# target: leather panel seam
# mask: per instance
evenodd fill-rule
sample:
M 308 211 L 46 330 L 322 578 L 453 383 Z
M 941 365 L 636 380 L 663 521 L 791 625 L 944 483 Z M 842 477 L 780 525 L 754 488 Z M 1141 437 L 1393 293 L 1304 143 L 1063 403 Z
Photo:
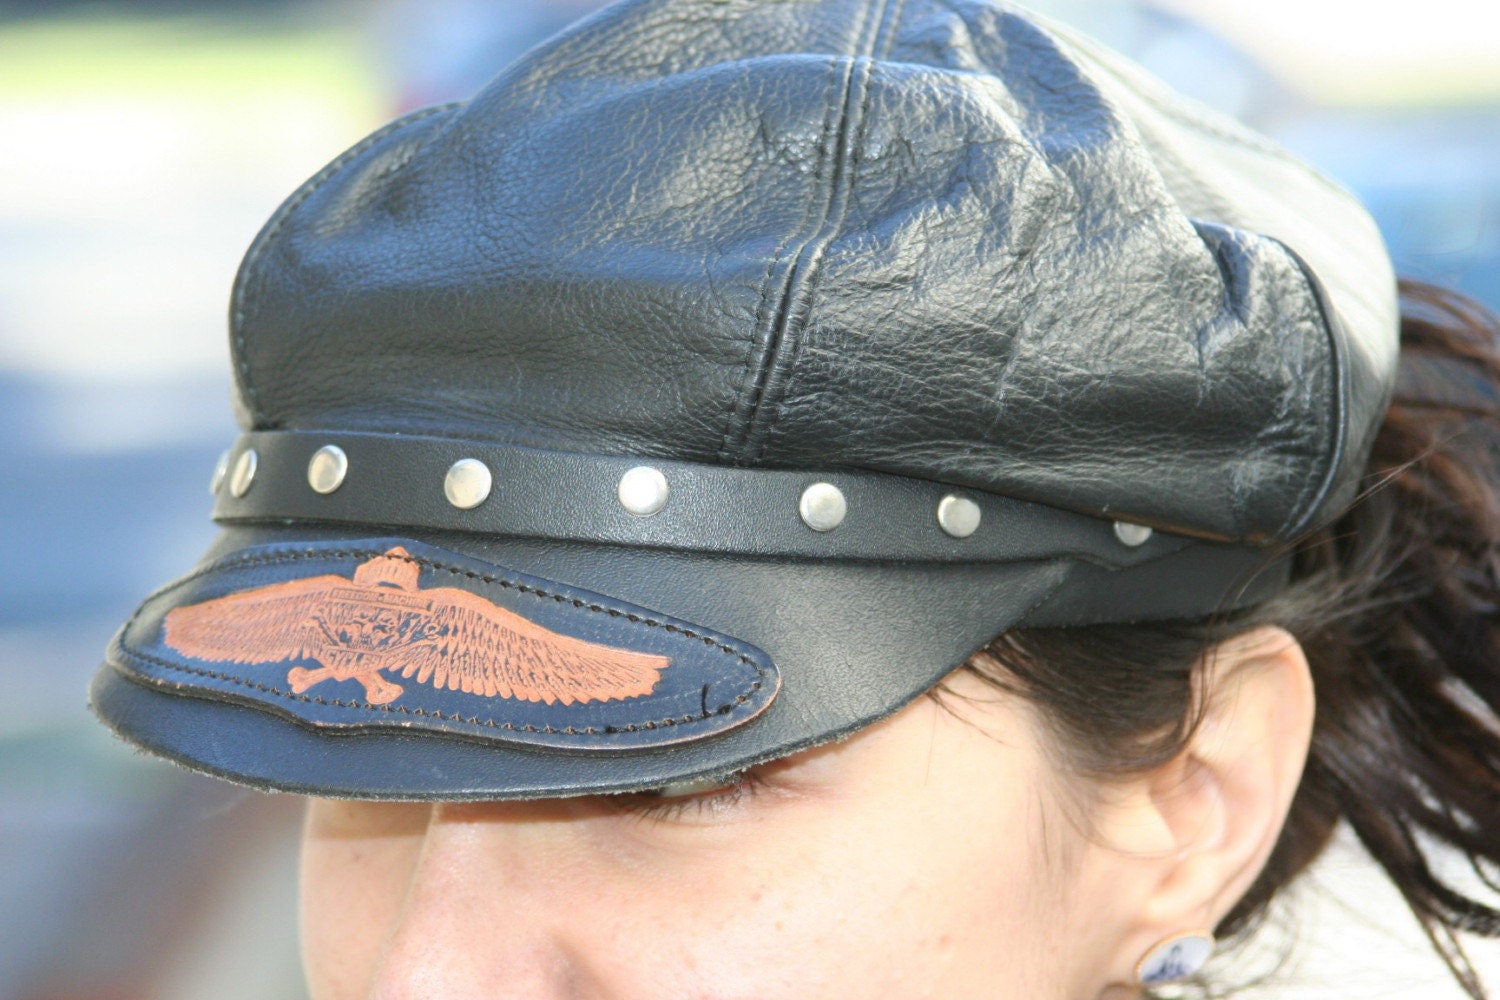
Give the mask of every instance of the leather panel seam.
M 757 314 L 756 333 L 740 381 L 720 450 L 720 460 L 733 461 L 747 457 L 744 452 L 769 367 L 773 364 L 782 333 L 783 311 L 802 256 L 808 244 L 821 229 L 832 200 L 833 161 L 836 154 L 836 137 L 841 121 L 835 119 L 835 112 L 841 112 L 852 72 L 852 61 L 845 57 L 837 57 L 830 62 L 830 84 L 830 94 L 821 132 L 818 163 L 813 176 L 819 183 L 818 197 L 810 198 L 798 231 L 807 235 L 786 241 L 773 259 L 773 269 L 786 255 L 787 250 L 796 244 L 772 295 L 769 269 Z M 737 430 L 733 424 L 743 410 L 744 415 Z M 826 194 L 821 187 L 826 179 L 828 188 Z M 816 216 L 817 207 L 822 204 L 822 213 Z M 754 346 L 757 339 L 761 347 L 757 351 Z M 768 309 L 775 302 L 775 310 Z
M 862 48 L 852 73 L 834 151 L 833 173 L 830 179 L 831 200 L 819 233 L 810 241 L 803 260 L 794 269 L 781 309 L 781 333 L 769 358 L 761 394 L 751 414 L 746 433 L 745 449 L 757 463 L 764 460 L 771 433 L 782 413 L 780 402 L 806 339 L 795 335 L 817 286 L 824 255 L 845 222 L 853 195 L 854 167 L 863 144 L 873 92 L 872 84 L 876 59 L 884 59 L 895 40 L 894 26 L 899 23 L 903 0 L 885 0 L 868 45 Z
M 777 292 L 775 311 L 762 339 L 760 352 L 753 352 L 740 383 L 735 406 L 719 453 L 722 461 L 753 461 L 756 456 L 756 429 L 765 406 L 768 392 L 774 396 L 779 357 L 789 336 L 793 334 L 794 306 L 799 296 L 799 280 L 829 241 L 829 219 L 837 207 L 851 124 L 849 109 L 858 90 L 857 81 L 862 67 L 881 40 L 895 0 L 879 0 L 878 15 L 875 1 L 863 6 L 850 56 L 840 56 L 833 65 L 840 73 L 839 92 L 829 103 L 828 112 L 838 111 L 836 121 L 825 117 L 818 174 L 827 176 L 821 199 L 822 212 L 792 255 Z M 767 303 L 769 288 L 763 289 L 761 316 Z M 744 412 L 737 434 L 732 419 Z
M 795 270 L 782 308 L 784 333 L 779 342 L 791 341 L 780 364 L 773 355 L 766 376 L 764 389 L 751 418 L 746 444 L 755 461 L 763 461 L 771 432 L 781 413 L 780 401 L 806 338 L 793 335 L 792 329 L 800 316 L 804 316 L 821 274 L 821 266 L 827 249 L 843 226 L 852 196 L 852 183 L 843 183 L 845 176 L 852 177 L 857 151 L 863 139 L 872 93 L 873 59 L 859 59 L 851 81 L 836 154 L 832 201 L 821 231 L 811 243 L 804 260 Z
M 873 55 L 883 60 L 888 59 L 894 46 L 897 34 L 896 29 L 899 25 L 904 12 L 905 0 L 887 0 L 882 11 L 882 16 L 870 50 Z

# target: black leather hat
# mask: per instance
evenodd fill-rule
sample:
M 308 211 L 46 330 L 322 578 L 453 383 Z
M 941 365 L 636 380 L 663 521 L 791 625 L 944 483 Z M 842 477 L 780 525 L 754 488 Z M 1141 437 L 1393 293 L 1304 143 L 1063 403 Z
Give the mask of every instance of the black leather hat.
M 1392 382 L 1398 320 L 1390 262 L 1372 221 L 1351 196 L 1265 139 L 1184 100 L 1093 43 L 1001 3 L 904 0 L 632 0 L 614 5 L 530 53 L 471 100 L 402 117 L 340 156 L 284 203 L 249 249 L 234 289 L 231 330 L 242 434 L 214 477 L 221 536 L 196 570 L 150 597 L 117 635 L 92 690 L 93 709 L 122 736 L 166 758 L 258 787 L 373 798 L 509 798 L 628 790 L 723 773 L 845 735 L 901 708 L 1005 628 L 1192 616 L 1263 599 L 1285 581 L 1276 548 L 1350 503 Z

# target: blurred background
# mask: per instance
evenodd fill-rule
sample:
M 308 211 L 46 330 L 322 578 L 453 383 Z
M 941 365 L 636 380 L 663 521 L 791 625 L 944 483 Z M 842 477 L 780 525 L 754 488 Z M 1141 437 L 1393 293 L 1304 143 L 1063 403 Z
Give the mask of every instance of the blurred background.
M 246 245 L 283 196 L 341 150 L 399 111 L 469 95 L 529 45 L 599 5 L 588 0 L 286 0 L 91 2 L 0 0 L 0 517 L 10 530 L 0 557 L 0 686 L 10 710 L 0 716 L 0 1000 L 184 1000 L 303 997 L 296 947 L 295 877 L 298 801 L 241 792 L 135 756 L 91 721 L 84 704 L 86 684 L 111 633 L 146 592 L 192 565 L 212 534 L 207 483 L 216 455 L 233 440 L 225 315 L 231 279 Z M 1491 0 L 1429 0 L 1417 7 L 1371 0 L 1044 0 L 1030 5 L 1107 41 L 1190 95 L 1253 123 L 1357 191 L 1374 210 L 1402 273 L 1458 287 L 1500 309 L 1500 7 Z M 1270 997 L 1459 997 L 1394 895 L 1355 848 L 1343 842 L 1302 886 L 1276 931 L 1239 963 L 1247 975 L 1288 955 Z M 1473 956 L 1500 989 L 1500 945 L 1479 942 Z

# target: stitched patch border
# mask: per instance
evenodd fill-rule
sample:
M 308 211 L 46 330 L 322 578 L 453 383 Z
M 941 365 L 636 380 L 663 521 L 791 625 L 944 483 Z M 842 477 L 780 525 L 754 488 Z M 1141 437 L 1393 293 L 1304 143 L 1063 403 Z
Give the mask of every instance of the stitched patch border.
M 332 733 L 376 729 L 426 730 L 481 740 L 580 750 L 647 748 L 711 736 L 749 721 L 769 706 L 779 687 L 779 675 L 766 654 L 748 643 L 599 594 L 518 573 L 406 539 L 380 539 L 332 544 L 260 546 L 225 558 L 153 593 L 121 630 L 111 648 L 111 664 L 129 677 L 182 694 L 239 702 L 280 714 L 311 728 Z M 377 563 L 408 568 L 426 581 L 418 596 L 440 587 L 457 587 L 574 642 L 595 643 L 668 661 L 646 694 L 572 701 L 504 697 L 427 682 L 405 684 L 384 702 L 357 693 L 362 679 L 349 671 L 319 678 L 316 691 L 282 680 L 323 664 L 306 652 L 273 660 L 204 660 L 167 644 L 165 621 L 176 610 L 331 574 L 343 579 L 349 591 L 361 567 Z

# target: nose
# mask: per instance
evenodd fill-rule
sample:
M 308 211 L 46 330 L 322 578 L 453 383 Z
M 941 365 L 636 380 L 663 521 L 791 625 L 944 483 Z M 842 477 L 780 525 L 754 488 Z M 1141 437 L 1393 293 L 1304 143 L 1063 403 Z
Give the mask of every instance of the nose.
M 567 854 L 565 828 L 528 814 L 546 809 L 521 803 L 483 806 L 443 805 L 434 807 L 417 862 L 373 973 L 370 1000 L 606 1000 L 605 986 L 587 969 L 582 948 L 569 942 L 587 942 L 586 916 L 567 898 L 575 894 L 566 883 Z

